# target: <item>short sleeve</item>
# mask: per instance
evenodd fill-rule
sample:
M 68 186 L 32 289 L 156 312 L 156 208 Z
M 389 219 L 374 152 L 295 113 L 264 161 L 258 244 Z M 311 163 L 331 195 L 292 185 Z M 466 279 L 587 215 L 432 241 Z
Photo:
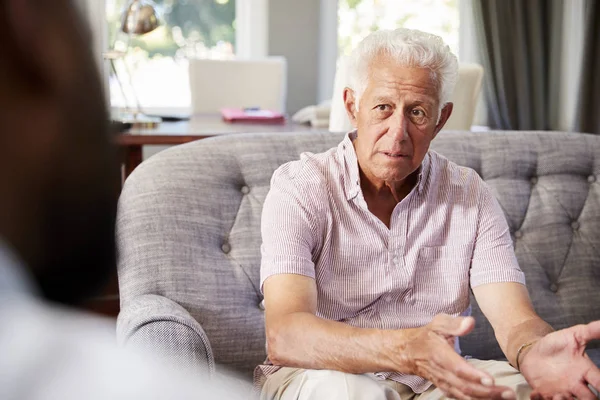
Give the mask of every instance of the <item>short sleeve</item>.
M 482 181 L 482 190 L 480 195 L 477 233 L 471 266 L 470 281 L 472 288 L 489 283 L 514 282 L 525 284 L 525 277 L 518 264 L 506 219 L 500 205 L 487 184 Z
M 317 199 L 318 185 L 309 181 L 304 177 L 298 177 L 290 170 L 294 168 L 294 162 L 283 166 L 276 170 L 271 181 L 271 186 L 264 203 L 262 212 L 261 227 L 262 242 L 261 249 L 261 280 L 260 284 L 261 292 L 265 280 L 271 276 L 279 274 L 297 274 L 315 278 L 315 267 L 313 259 L 313 252 L 319 242 L 317 226 L 319 203 Z

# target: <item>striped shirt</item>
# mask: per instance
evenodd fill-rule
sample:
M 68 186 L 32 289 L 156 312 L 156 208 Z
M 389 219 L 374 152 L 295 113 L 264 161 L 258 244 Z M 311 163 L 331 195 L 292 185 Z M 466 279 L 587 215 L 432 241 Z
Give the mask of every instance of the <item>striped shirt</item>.
M 472 169 L 458 166 L 430 149 L 420 167 L 417 184 L 407 196 L 397 204 L 392 214 L 389 228 L 370 212 L 361 190 L 358 163 L 352 142 L 357 132 L 350 132 L 337 147 L 320 154 L 303 153 L 300 160 L 285 164 L 276 170 L 271 181 L 271 187 L 264 204 L 261 229 L 262 233 L 261 289 L 265 280 L 275 274 L 298 274 L 316 279 L 318 295 L 317 317 L 365 328 L 401 329 L 425 326 L 440 312 L 456 316 L 470 314 L 469 289 L 483 284 L 499 282 L 526 282 L 518 265 L 506 220 L 500 206 L 489 188 Z M 380 379 L 390 379 L 409 386 L 416 393 L 423 393 L 432 384 L 423 378 L 395 372 L 378 372 L 374 375 Z M 255 376 L 259 382 L 279 368 L 268 364 L 258 367 Z

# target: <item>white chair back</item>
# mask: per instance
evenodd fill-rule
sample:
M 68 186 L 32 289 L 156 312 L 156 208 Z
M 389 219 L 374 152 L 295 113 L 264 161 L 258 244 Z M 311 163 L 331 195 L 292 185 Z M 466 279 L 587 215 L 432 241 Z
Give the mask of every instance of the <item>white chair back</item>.
M 235 108 L 258 107 L 285 113 L 285 108 L 287 81 L 287 64 L 284 57 L 269 57 L 264 59 L 248 60 L 223 60 L 189 59 L 189 72 L 192 110 L 193 114 L 218 112 L 222 108 Z
M 451 99 L 454 105 L 453 111 L 450 117 L 444 126 L 443 130 L 471 130 L 479 96 L 481 89 L 484 71 L 483 67 L 479 64 L 461 63 L 459 66 L 459 74 L 456 86 Z

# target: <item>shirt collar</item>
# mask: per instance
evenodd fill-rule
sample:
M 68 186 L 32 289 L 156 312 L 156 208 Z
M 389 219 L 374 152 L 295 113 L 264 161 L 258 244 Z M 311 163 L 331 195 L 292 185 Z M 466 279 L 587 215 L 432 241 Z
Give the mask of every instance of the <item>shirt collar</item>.
M 347 201 L 351 200 L 357 196 L 361 190 L 360 183 L 360 177 L 358 163 L 353 143 L 357 136 L 357 131 L 353 130 L 347 134 L 338 146 L 338 153 L 344 161 L 346 173 L 345 177 L 344 188 Z M 423 161 L 419 167 L 418 178 L 416 186 L 417 191 L 419 194 L 423 192 L 429 174 L 430 166 L 430 156 L 428 151 Z

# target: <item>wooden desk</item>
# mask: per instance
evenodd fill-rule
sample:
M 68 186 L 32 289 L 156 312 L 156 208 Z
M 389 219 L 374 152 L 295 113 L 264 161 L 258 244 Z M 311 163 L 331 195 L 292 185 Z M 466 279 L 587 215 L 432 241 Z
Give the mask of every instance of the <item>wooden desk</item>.
M 154 129 L 132 129 L 118 135 L 116 141 L 122 152 L 123 162 L 125 166 L 124 179 L 143 161 L 142 149 L 144 145 L 176 145 L 215 136 L 238 133 L 261 132 L 281 132 L 322 130 L 306 125 L 297 124 L 288 120 L 284 124 L 262 123 L 229 123 L 222 120 L 220 114 L 194 115 L 189 121 L 173 122 L 164 122 Z

